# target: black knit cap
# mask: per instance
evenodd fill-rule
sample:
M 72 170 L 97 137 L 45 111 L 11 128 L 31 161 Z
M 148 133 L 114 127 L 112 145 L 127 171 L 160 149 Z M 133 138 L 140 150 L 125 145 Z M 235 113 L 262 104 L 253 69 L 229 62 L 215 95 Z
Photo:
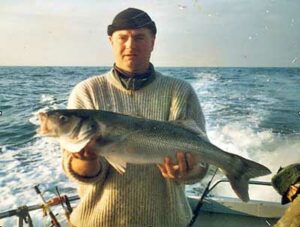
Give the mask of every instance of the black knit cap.
M 298 182 L 300 182 L 300 163 L 295 163 L 279 169 L 277 173 L 272 178 L 272 184 L 276 191 L 281 195 L 282 195 L 282 199 L 281 203 L 284 204 L 291 202 L 287 199 L 286 195 L 289 189 L 290 185 L 292 185 Z
M 124 10 L 117 14 L 113 20 L 112 24 L 108 26 L 107 31 L 107 33 L 110 37 L 116 30 L 130 29 L 147 28 L 151 30 L 154 35 L 156 35 L 157 30 L 154 22 L 147 13 L 139 9 L 133 8 L 129 8 L 125 10 Z

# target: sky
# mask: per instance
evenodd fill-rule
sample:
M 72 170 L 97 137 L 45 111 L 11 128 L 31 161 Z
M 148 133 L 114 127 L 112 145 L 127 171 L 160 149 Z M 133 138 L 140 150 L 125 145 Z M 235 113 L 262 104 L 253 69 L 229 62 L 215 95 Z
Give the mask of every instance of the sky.
M 158 30 L 155 47 L 150 61 L 156 66 L 237 67 L 300 67 L 300 0 L 175 0 L 112 0 L 108 1 L 92 0 L 0 0 L 0 66 L 111 66 L 114 62 L 112 52 L 106 32 L 107 27 L 118 12 L 129 7 L 139 8 L 147 12 L 155 22 Z

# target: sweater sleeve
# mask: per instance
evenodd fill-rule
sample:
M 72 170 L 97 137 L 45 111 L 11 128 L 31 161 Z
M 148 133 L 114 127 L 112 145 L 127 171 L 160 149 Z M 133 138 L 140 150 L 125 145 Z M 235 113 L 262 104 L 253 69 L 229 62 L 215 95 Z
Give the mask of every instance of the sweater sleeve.
M 93 94 L 91 90 L 92 90 L 86 81 L 82 81 L 74 87 L 68 99 L 67 109 L 95 109 L 95 106 L 93 102 Z
M 208 139 L 206 131 L 205 118 L 202 110 L 201 105 L 196 94 L 196 93 L 192 87 L 190 89 L 190 94 L 188 95 L 186 111 L 186 119 L 191 119 L 195 121 L 195 127 L 199 127 L 198 128 L 201 132 L 202 136 L 208 141 Z
M 208 141 L 209 141 L 206 133 L 205 120 L 201 105 L 195 92 L 193 88 L 190 84 L 186 84 L 181 92 L 181 95 L 177 95 L 178 105 L 177 103 L 178 108 L 176 108 L 178 111 L 175 118 L 177 120 L 187 120 L 193 123 L 193 125 L 189 124 L 193 129 L 195 131 L 200 131 L 199 136 Z M 193 184 L 198 182 L 207 174 L 208 164 L 204 163 L 200 163 L 195 166 L 194 170 L 186 177 L 181 179 L 182 180 L 178 180 L 177 179 L 178 183 L 187 184 Z
M 62 161 L 63 169 L 67 176 L 73 181 L 80 184 L 92 184 L 97 182 L 98 183 L 105 180 L 105 177 L 107 173 L 109 166 L 107 162 L 104 158 L 99 158 L 99 160 L 101 168 L 100 172 L 94 177 L 84 177 L 80 176 L 74 172 L 71 168 L 71 164 L 72 156 L 69 151 L 63 150 L 62 151 Z M 95 109 L 93 102 L 93 94 L 88 84 L 83 81 L 74 87 L 69 97 L 68 102 L 67 108 L 70 109 Z
M 108 168 L 109 167 L 107 162 L 103 159 L 99 159 L 101 169 L 97 175 L 93 177 L 84 177 L 77 174 L 72 170 L 71 165 L 71 160 L 72 158 L 71 153 L 63 149 L 62 151 L 63 153 L 63 158 L 62 162 L 63 168 L 64 171 L 71 181 L 81 184 L 88 184 L 101 183 L 105 180 Z

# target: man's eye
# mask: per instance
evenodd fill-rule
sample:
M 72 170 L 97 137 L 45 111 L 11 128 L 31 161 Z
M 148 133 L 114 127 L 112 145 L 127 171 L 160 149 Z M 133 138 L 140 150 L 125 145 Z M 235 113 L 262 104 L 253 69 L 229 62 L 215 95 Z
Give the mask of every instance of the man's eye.
M 137 37 L 136 35 L 135 40 L 144 40 L 146 38 L 142 35 L 138 36 Z
M 128 39 L 124 36 L 120 36 L 119 39 L 119 40 L 123 40 L 121 41 Z

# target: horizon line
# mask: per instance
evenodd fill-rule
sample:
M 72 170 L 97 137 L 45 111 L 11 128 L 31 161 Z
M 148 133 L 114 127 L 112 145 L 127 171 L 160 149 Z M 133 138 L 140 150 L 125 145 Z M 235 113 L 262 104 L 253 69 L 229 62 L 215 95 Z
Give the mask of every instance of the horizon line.
M 158 66 L 160 65 L 156 65 L 155 68 L 300 68 L 300 66 L 180 66 L 164 65 Z M 2 67 L 79 67 L 87 67 L 94 68 L 98 67 L 105 68 L 111 68 L 114 66 L 96 65 L 0 65 L 0 69 Z

